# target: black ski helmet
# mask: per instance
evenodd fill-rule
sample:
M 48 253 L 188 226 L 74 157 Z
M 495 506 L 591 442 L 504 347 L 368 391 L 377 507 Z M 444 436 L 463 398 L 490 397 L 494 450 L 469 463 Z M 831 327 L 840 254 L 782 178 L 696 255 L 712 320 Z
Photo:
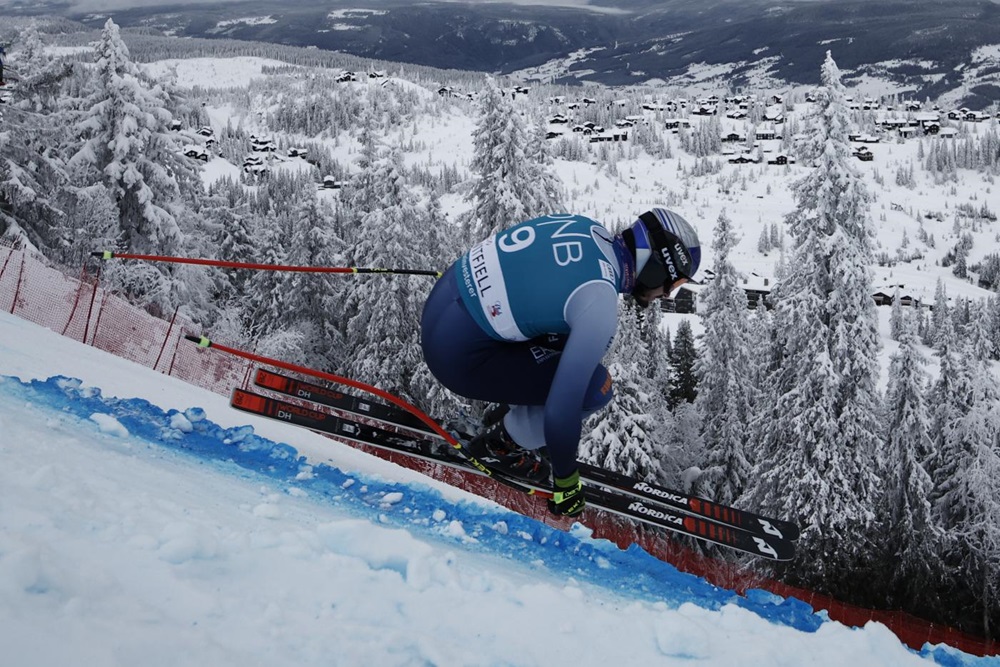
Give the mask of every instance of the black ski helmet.
M 700 265 L 701 253 L 700 242 L 696 231 L 683 217 L 665 208 L 655 208 L 641 214 L 631 226 L 622 232 L 622 237 L 635 255 L 638 274 L 633 293 L 663 286 L 666 291 L 679 279 L 693 277 Z

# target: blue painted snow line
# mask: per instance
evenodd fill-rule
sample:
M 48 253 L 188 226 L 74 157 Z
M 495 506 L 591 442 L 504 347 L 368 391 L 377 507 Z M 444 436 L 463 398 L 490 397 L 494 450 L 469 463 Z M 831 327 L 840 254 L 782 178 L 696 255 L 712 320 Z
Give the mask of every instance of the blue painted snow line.
M 257 479 L 262 477 L 286 490 L 298 487 L 314 498 L 371 522 L 405 529 L 435 541 L 456 544 L 463 549 L 488 553 L 524 563 L 541 563 L 555 576 L 570 577 L 618 594 L 677 607 L 686 601 L 711 610 L 730 603 L 748 609 L 771 622 L 811 633 L 826 620 L 803 601 L 780 597 L 764 591 L 750 591 L 744 596 L 715 586 L 698 577 L 680 572 L 634 545 L 623 551 L 608 541 L 589 538 L 586 530 L 564 532 L 522 515 L 473 502 L 455 502 L 445 499 L 438 490 L 421 484 L 392 482 L 344 471 L 325 464 L 312 464 L 292 446 L 255 435 L 252 425 L 224 428 L 211 421 L 200 407 L 165 410 L 141 398 L 105 398 L 99 388 L 85 386 L 80 380 L 62 376 L 24 382 L 17 378 L 0 376 L 0 392 L 62 415 L 71 415 L 80 421 L 80 430 L 107 430 L 92 415 L 110 416 L 129 432 L 127 437 L 214 465 L 221 473 Z

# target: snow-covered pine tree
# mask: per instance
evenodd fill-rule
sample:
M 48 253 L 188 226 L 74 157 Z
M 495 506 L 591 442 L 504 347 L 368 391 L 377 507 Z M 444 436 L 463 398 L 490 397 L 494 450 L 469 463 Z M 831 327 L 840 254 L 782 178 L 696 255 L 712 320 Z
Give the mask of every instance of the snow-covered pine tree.
M 949 303 L 946 289 L 942 280 L 938 278 L 936 282 L 933 307 L 931 313 L 927 335 L 924 340 L 925 344 L 938 350 L 944 336 L 951 340 L 955 333 L 951 320 L 951 307 Z M 946 327 L 945 320 L 949 320 Z
M 563 204 L 565 187 L 558 175 L 552 170 L 553 160 L 546 136 L 546 124 L 541 117 L 535 119 L 527 136 L 525 152 L 528 167 L 534 172 L 534 176 L 527 177 L 534 187 L 524 193 L 529 198 L 525 204 L 529 215 L 564 212 L 565 208 Z
M 698 494 L 725 504 L 733 504 L 746 490 L 751 467 L 747 457 L 746 447 L 749 417 L 749 403 L 753 373 L 750 363 L 748 331 L 747 298 L 739 283 L 739 275 L 728 258 L 737 241 L 730 219 L 723 211 L 717 221 L 713 246 L 715 251 L 714 278 L 699 299 L 699 308 L 705 328 L 699 356 L 694 369 L 699 383 L 695 406 L 701 418 L 702 437 L 708 458 L 700 466 L 702 474 L 695 487 Z
M 877 356 L 879 342 L 875 306 L 871 298 L 872 224 L 867 210 L 870 198 L 852 161 L 848 140 L 849 116 L 839 72 L 829 52 L 821 70 L 822 83 L 800 155 L 814 169 L 793 185 L 798 207 L 787 219 L 794 242 L 793 253 L 776 293 L 775 332 L 768 394 L 772 402 L 764 411 L 763 450 L 753 476 L 760 481 L 753 493 L 754 504 L 763 512 L 796 520 L 802 528 L 799 566 L 788 574 L 794 581 L 860 601 L 873 591 L 869 581 L 858 573 L 871 565 L 865 560 L 870 552 L 877 481 L 875 471 L 881 432 Z
M 984 327 L 986 331 L 989 348 L 988 358 L 995 360 L 1000 360 L 1000 293 L 996 293 L 987 300 L 984 317 L 986 321 Z
M 419 368 L 423 363 L 418 342 L 420 315 L 430 284 L 425 276 L 387 275 L 370 275 L 349 281 L 340 296 L 339 312 L 348 314 L 342 324 L 346 348 L 352 352 L 342 366 L 346 374 L 412 400 L 416 397 L 413 384 Z M 408 189 L 403 172 L 401 151 L 393 150 L 373 162 L 371 183 L 381 187 L 377 206 L 360 217 L 355 237 L 349 246 L 353 265 L 393 268 L 421 268 L 426 260 L 418 254 L 421 236 L 427 232 L 425 213 Z
M 58 150 L 62 144 L 66 123 L 63 112 L 58 105 L 59 80 L 69 72 L 66 66 L 56 64 L 44 51 L 44 46 L 34 26 L 29 24 L 18 36 L 9 55 L 19 70 L 19 82 L 12 92 L 12 98 L 3 108 L 3 130 L 0 134 L 0 236 L 24 242 L 47 255 L 65 261 L 70 246 L 79 240 L 71 228 L 78 221 L 67 219 L 59 200 L 59 195 L 65 192 L 66 180 Z
M 885 551 L 881 562 L 887 564 L 888 598 L 892 604 L 909 608 L 928 608 L 942 573 L 939 548 L 941 536 L 930 501 L 933 482 L 925 467 L 932 451 L 928 405 L 925 396 L 927 381 L 924 358 L 919 350 L 916 334 L 908 326 L 900 326 L 899 349 L 891 358 L 885 404 L 886 410 L 887 438 L 883 465 L 884 503 L 879 516 L 888 538 L 884 543 Z
M 258 261 L 257 242 L 253 234 L 252 221 L 240 186 L 229 178 L 212 185 L 201 209 L 201 214 L 215 225 L 215 233 L 212 239 L 213 246 L 218 249 L 219 258 L 230 261 L 251 263 Z M 236 303 L 245 299 L 247 283 L 252 275 L 252 271 L 245 269 L 223 269 L 220 281 L 218 298 L 221 303 Z
M 245 314 L 242 319 L 247 323 L 247 339 L 256 339 L 276 335 L 285 329 L 285 312 L 284 303 L 287 274 L 281 272 L 265 271 L 254 271 L 245 285 Z M 277 220 L 264 220 L 257 216 L 252 225 L 254 237 L 258 245 L 258 262 L 266 264 L 287 264 L 287 253 L 283 241 L 285 237 Z
M 426 220 L 425 231 L 418 239 L 420 245 L 417 249 L 417 255 L 424 258 L 431 258 L 440 264 L 427 267 L 442 271 L 461 254 L 461 247 L 458 237 L 451 224 L 446 218 L 442 209 L 440 199 L 432 193 L 427 204 L 424 215 Z M 430 414 L 441 415 L 456 415 L 462 400 L 444 387 L 433 376 L 425 364 L 418 364 L 413 380 L 413 393 L 417 399 L 417 405 Z M 433 286 L 433 280 L 427 279 L 419 283 L 417 293 L 425 300 Z
M 658 419 L 662 416 L 659 411 L 665 412 L 669 410 L 669 398 L 673 385 L 673 373 L 670 361 L 672 348 L 669 331 L 662 326 L 663 318 L 661 308 L 647 308 L 640 313 L 640 332 L 649 353 L 646 362 L 646 373 L 651 385 L 653 408 L 653 416 Z
M 698 382 L 695 372 L 695 365 L 699 356 L 690 322 L 685 318 L 677 325 L 677 332 L 673 341 L 670 362 L 673 376 L 672 391 L 670 395 L 670 405 L 673 410 L 682 402 L 693 403 L 698 393 Z
M 614 381 L 614 397 L 610 405 L 601 412 L 592 431 L 581 440 L 581 456 L 585 461 L 651 482 L 657 481 L 660 477 L 659 458 L 653 438 L 654 426 L 649 414 L 650 394 L 646 369 L 648 349 L 641 337 L 638 309 L 631 300 L 619 303 L 619 329 L 608 357 L 608 369 Z
M 942 447 L 937 456 L 939 464 L 935 471 L 934 510 L 946 532 L 945 547 L 945 564 L 955 583 L 945 588 L 951 592 L 958 588 L 957 595 L 974 602 L 981 617 L 980 627 L 973 628 L 988 637 L 993 635 L 993 628 L 1000 620 L 998 605 L 1000 601 L 1000 463 L 1000 387 L 986 360 L 976 358 L 970 345 L 964 345 L 960 364 L 968 370 L 963 377 L 964 383 L 956 387 L 965 409 L 944 427 Z
M 890 338 L 899 342 L 904 333 L 911 332 L 907 329 L 911 324 L 905 316 L 902 304 L 901 297 L 898 286 L 893 295 L 893 301 L 890 314 Z
M 331 296 L 337 293 L 334 283 L 346 279 L 329 274 L 307 273 L 291 273 L 286 278 L 287 291 L 283 306 L 290 317 L 290 326 L 303 333 L 304 338 L 301 353 L 306 363 L 318 368 L 336 368 L 346 354 L 342 336 L 336 327 L 327 325 L 332 315 L 337 312 L 335 303 L 331 303 Z M 298 196 L 293 207 L 287 259 L 289 264 L 297 266 L 342 266 L 344 258 L 344 242 L 333 233 L 331 216 L 320 204 L 313 190 Z
M 375 164 L 383 148 L 378 139 L 379 130 L 373 107 L 368 106 L 362 111 L 358 139 L 361 149 L 357 162 L 357 170 L 351 178 L 345 191 L 346 201 L 351 212 L 357 218 L 377 207 L 380 202 L 383 185 L 375 181 L 376 175 Z M 356 229 L 356 225 L 350 225 L 345 231 L 345 239 L 349 244 L 352 240 L 349 231 Z
M 193 177 L 180 179 L 179 174 L 194 169 L 183 161 L 177 141 L 168 128 L 172 116 L 166 107 L 166 95 L 161 87 L 146 79 L 132 60 L 115 23 L 110 18 L 106 23 L 96 47 L 97 61 L 92 91 L 84 103 L 85 109 L 75 127 L 85 138 L 82 146 L 69 161 L 69 166 L 83 183 L 102 182 L 112 194 L 118 206 L 122 246 L 130 252 L 149 254 L 175 254 L 182 241 L 182 233 L 172 209 L 181 197 L 179 181 L 194 181 Z M 126 283 L 123 287 L 134 297 L 161 308 L 169 306 L 171 289 L 167 273 L 158 275 L 149 266 L 136 263 L 124 269 Z
M 766 255 L 771 248 L 770 242 L 770 238 L 767 227 L 764 226 L 758 239 L 757 249 L 759 253 Z
M 987 360 L 992 358 L 994 350 L 990 332 L 990 316 L 988 308 L 988 300 L 984 299 L 977 302 L 968 301 L 969 310 L 968 321 L 964 328 L 964 337 L 972 348 L 971 352 L 975 358 Z
M 940 346 L 935 349 L 935 354 L 939 359 L 939 372 L 929 392 L 929 403 L 931 407 L 931 423 L 930 434 L 933 445 L 933 455 L 928 462 L 928 468 L 936 487 L 941 485 L 941 480 L 951 475 L 953 463 L 943 454 L 949 432 L 957 421 L 968 411 L 970 404 L 969 398 L 971 381 L 968 367 L 960 362 L 961 344 L 956 338 L 951 319 L 946 317 L 941 324 Z M 931 498 L 935 499 L 940 494 L 936 489 Z
M 559 211 L 552 208 L 560 205 L 561 189 L 555 176 L 549 173 L 549 166 L 539 160 L 547 160 L 547 154 L 536 148 L 528 149 L 528 137 L 524 121 L 510 99 L 505 96 L 492 78 L 488 78 L 486 86 L 480 97 L 481 117 L 473 136 L 474 154 L 471 166 L 474 182 L 466 199 L 472 203 L 472 209 L 462 222 L 470 240 L 480 240 L 499 230 L 533 217 Z

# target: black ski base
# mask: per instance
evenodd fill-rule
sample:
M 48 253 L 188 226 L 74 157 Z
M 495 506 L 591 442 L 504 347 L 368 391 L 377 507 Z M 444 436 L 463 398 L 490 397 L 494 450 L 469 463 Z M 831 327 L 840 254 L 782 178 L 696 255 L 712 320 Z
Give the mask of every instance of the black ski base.
M 599 483 L 642 500 L 664 505 L 767 538 L 776 538 L 791 541 L 797 540 L 800 532 L 794 523 L 719 504 L 679 491 L 652 484 L 582 462 L 578 463 L 582 479 L 591 483 Z M 263 369 L 258 369 L 255 378 L 255 385 L 283 394 L 300 398 L 350 414 L 370 418 L 392 427 L 403 427 L 424 437 L 439 438 L 432 430 L 414 415 L 395 407 L 373 402 Z
M 232 407 L 250 413 L 282 421 L 351 442 L 372 446 L 459 469 L 476 474 L 488 474 L 502 482 L 547 495 L 550 490 L 519 480 L 508 480 L 494 471 L 484 471 L 472 466 L 457 449 L 441 440 L 393 431 L 287 401 L 235 388 L 231 400 Z M 655 526 L 764 558 L 780 561 L 792 560 L 795 552 L 794 542 L 777 535 L 761 534 L 672 507 L 655 498 L 649 499 L 638 497 L 628 491 L 589 477 L 585 491 L 589 505 L 649 525 Z M 371 417 L 394 426 L 388 414 Z M 391 412 L 395 409 L 381 404 L 371 405 Z M 356 402 L 358 397 L 348 397 Z

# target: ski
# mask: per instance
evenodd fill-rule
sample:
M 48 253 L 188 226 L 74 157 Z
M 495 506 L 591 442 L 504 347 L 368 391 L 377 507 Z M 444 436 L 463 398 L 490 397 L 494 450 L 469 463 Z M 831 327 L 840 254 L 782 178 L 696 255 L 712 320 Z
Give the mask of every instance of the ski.
M 775 538 L 792 541 L 798 539 L 800 531 L 794 523 L 723 505 L 682 492 L 639 480 L 583 462 L 579 462 L 581 478 L 588 482 L 601 484 L 644 501 L 667 506 L 767 538 Z M 255 385 L 282 394 L 299 398 L 344 412 L 373 419 L 387 425 L 412 430 L 425 437 L 437 438 L 438 436 L 413 415 L 393 406 L 370 402 L 351 395 L 264 369 L 258 369 L 255 378 Z
M 374 446 L 480 475 L 485 474 L 469 464 L 454 448 L 443 441 L 395 432 L 301 405 L 236 388 L 232 393 L 231 406 L 242 411 L 274 419 L 356 443 Z M 641 522 L 772 560 L 785 561 L 794 558 L 794 543 L 773 535 L 763 536 L 707 518 L 697 516 L 657 503 L 629 496 L 616 489 L 588 485 L 585 491 L 589 505 Z M 513 482 L 525 488 L 549 491 L 513 477 Z M 503 475 L 492 471 L 492 476 L 504 481 Z

